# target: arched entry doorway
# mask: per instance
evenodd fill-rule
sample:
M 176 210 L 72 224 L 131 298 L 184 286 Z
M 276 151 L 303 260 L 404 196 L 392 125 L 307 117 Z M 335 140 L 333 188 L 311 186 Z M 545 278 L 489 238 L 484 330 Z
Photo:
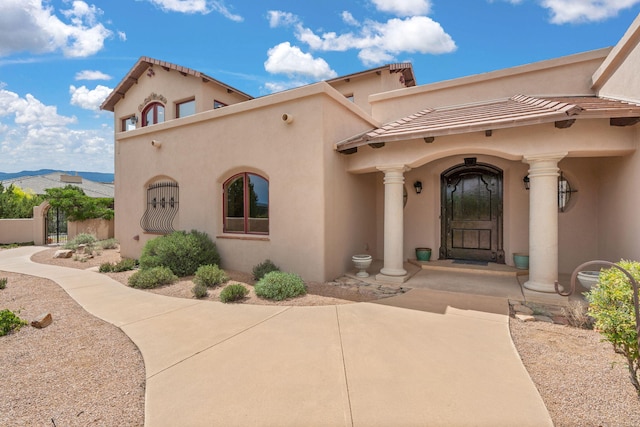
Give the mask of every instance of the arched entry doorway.
M 67 221 L 66 216 L 62 210 L 49 206 L 45 216 L 45 241 L 47 244 L 56 243 L 56 244 L 67 243 Z
M 440 258 L 476 261 L 504 263 L 503 236 L 503 170 L 489 164 L 475 162 L 476 158 L 467 158 L 464 163 L 450 168 L 441 174 L 441 198 L 442 202 L 441 223 L 441 237 Z

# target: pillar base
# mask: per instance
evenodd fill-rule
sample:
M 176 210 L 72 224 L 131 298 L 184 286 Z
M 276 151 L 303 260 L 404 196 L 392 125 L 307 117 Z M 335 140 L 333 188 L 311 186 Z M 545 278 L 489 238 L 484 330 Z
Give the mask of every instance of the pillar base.
M 406 282 L 412 275 L 407 273 L 406 270 L 403 275 L 390 275 L 384 274 L 382 269 L 380 273 L 376 275 L 376 281 L 401 284 Z
M 546 283 L 536 282 L 529 280 L 523 284 L 523 287 L 529 290 L 539 292 L 556 294 L 555 283 L 550 284 Z M 561 285 L 558 290 L 562 291 L 564 290 Z

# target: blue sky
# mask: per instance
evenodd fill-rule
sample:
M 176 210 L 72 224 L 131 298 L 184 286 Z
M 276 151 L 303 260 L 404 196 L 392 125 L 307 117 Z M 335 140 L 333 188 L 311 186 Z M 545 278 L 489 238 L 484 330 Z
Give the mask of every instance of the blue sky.
M 0 0 L 0 172 L 47 168 L 81 171 L 113 172 L 113 113 L 100 111 L 99 105 L 141 56 L 148 56 L 196 69 L 256 97 L 277 91 L 394 62 L 412 61 L 418 85 L 495 70 L 615 45 L 640 11 L 640 0 L 325 0 L 321 1 L 265 0 Z

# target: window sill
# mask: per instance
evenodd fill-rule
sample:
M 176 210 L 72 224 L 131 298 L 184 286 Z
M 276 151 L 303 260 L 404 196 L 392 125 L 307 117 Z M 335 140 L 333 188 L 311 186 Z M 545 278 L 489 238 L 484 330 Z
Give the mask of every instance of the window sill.
M 244 240 L 251 241 L 270 241 L 269 237 L 265 235 L 238 234 L 224 234 L 220 235 L 217 235 L 216 238 L 219 239 Z

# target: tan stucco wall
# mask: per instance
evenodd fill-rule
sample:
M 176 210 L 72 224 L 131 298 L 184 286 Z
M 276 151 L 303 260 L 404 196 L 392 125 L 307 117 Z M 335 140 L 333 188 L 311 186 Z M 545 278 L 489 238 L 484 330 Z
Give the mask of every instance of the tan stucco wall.
M 594 93 L 592 87 L 592 75 L 605 58 L 610 49 L 599 50 L 483 74 L 403 89 L 371 96 L 373 117 L 382 122 L 386 122 L 398 119 L 428 108 L 432 108 L 506 98 L 519 94 L 532 96 L 557 95 L 590 95 Z
M 617 261 L 621 259 L 640 260 L 640 192 L 638 188 L 640 181 L 640 152 L 635 152 L 634 154 L 620 158 L 607 159 L 602 162 L 599 183 L 599 194 L 598 207 L 599 219 L 598 226 L 599 234 L 598 257 L 610 261 Z M 640 147 L 640 130 L 636 124 L 635 129 L 639 149 Z
M 0 244 L 22 243 L 29 242 L 34 240 L 34 220 L 30 218 L 28 219 L 0 219 Z
M 94 219 L 79 221 L 68 221 L 67 228 L 68 239 L 71 240 L 79 234 L 84 233 L 94 235 L 99 240 L 106 240 L 114 237 L 114 220 Z
M 324 138 L 345 138 L 370 127 L 359 109 L 325 83 L 315 85 L 199 114 L 184 119 L 117 134 L 115 196 L 118 218 L 115 231 L 123 257 L 138 257 L 145 242 L 156 235 L 143 233 L 138 223 L 145 209 L 146 185 L 160 177 L 167 177 L 179 183 L 179 216 L 174 223 L 176 229 L 204 231 L 216 239 L 224 268 L 248 271 L 268 257 L 284 270 L 298 273 L 306 279 L 319 281 L 338 276 L 352 254 L 374 236 L 373 226 L 367 233 L 366 227 L 346 214 L 358 211 L 357 201 L 366 197 L 366 177 L 346 176 L 343 157 L 333 151 L 333 142 Z M 223 233 L 222 183 L 233 175 L 243 171 L 258 173 L 269 180 L 270 232 L 268 236 L 235 235 Z M 358 238 L 351 241 L 347 233 L 355 227 Z M 289 125 L 281 119 L 285 112 L 294 118 Z M 160 149 L 151 145 L 151 140 L 162 141 Z M 355 191 L 354 204 L 346 203 Z M 361 203 L 363 213 L 367 212 L 367 203 Z M 362 196 L 357 196 L 357 189 L 364 189 Z
M 403 74 L 399 72 L 391 72 L 387 69 L 380 71 L 380 75 L 374 74 L 366 74 L 339 81 L 333 81 L 329 84 L 345 96 L 353 95 L 353 102 L 365 111 L 370 114 L 372 109 L 368 99 L 370 95 L 404 88 L 405 85 L 401 78 Z
M 607 58 L 594 74 L 593 79 L 594 86 L 600 96 L 614 98 L 636 102 L 640 102 L 640 74 L 638 71 L 640 68 L 640 14 L 632 24 Z

